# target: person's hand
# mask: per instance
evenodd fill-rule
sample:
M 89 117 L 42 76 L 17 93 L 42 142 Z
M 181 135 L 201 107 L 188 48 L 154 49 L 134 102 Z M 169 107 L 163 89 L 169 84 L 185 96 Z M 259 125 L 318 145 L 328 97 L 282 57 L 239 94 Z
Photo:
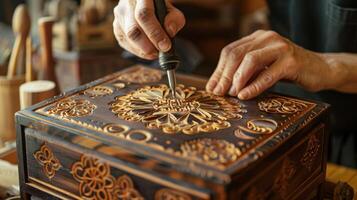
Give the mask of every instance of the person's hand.
M 155 15 L 155 10 L 153 0 L 120 0 L 114 11 L 115 18 L 113 24 L 113 28 L 115 36 L 120 46 L 134 54 L 142 58 L 151 60 L 157 58 L 158 52 L 159 50 L 164 52 L 168 51 L 171 47 L 170 37 L 175 36 L 180 29 L 182 29 L 185 24 L 185 19 L 183 14 L 176 8 L 172 4 L 169 0 L 166 0 L 166 4 L 168 11 L 164 24 L 165 30 L 160 24 Z
M 227 93 L 232 96 L 236 96 L 243 100 L 255 97 L 270 87 L 278 81 L 284 79 L 292 81 L 310 91 L 318 91 L 324 89 L 329 89 L 338 86 L 339 81 L 336 75 L 336 70 L 332 70 L 325 55 L 306 50 L 300 47 L 276 33 L 272 31 L 265 31 L 259 30 L 252 34 L 228 45 L 222 50 L 218 66 L 208 82 L 206 86 L 206 90 L 217 95 L 223 95 Z

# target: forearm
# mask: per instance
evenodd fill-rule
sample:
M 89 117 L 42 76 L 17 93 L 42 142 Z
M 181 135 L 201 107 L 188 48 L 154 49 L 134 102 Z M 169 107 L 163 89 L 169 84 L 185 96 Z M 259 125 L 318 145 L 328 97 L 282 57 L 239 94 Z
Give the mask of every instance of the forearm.
M 357 54 L 347 53 L 324 53 L 323 56 L 329 67 L 330 74 L 327 81 L 331 81 L 330 88 L 326 89 L 332 89 L 340 92 L 351 93 L 357 93 Z

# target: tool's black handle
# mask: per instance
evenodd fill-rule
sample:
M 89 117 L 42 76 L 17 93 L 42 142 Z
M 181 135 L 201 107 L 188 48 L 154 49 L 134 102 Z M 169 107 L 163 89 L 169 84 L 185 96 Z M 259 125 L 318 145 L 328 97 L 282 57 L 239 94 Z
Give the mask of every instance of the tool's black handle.
M 161 68 L 163 68 L 165 70 L 169 70 L 176 69 L 178 66 L 180 62 L 178 58 L 175 54 L 174 41 L 175 40 L 171 39 L 172 44 L 172 48 L 167 52 L 159 52 L 159 61 Z M 164 21 L 165 23 L 165 18 L 167 14 L 167 9 L 166 5 L 165 0 L 154 0 L 155 12 L 157 18 L 164 30 L 165 30 Z

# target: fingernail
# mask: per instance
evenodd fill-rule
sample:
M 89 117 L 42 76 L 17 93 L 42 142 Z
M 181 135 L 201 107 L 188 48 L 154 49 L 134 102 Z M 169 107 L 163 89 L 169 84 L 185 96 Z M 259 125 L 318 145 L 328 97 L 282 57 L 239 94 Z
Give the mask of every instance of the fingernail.
M 168 32 L 171 38 L 172 37 L 176 34 L 176 25 L 173 23 L 171 23 L 168 27 Z
M 222 91 L 222 87 L 221 86 L 217 86 L 214 90 L 213 93 L 216 95 L 220 95 Z
M 158 43 L 158 46 L 160 50 L 165 52 L 169 50 L 171 47 L 171 46 L 168 40 L 166 39 L 163 40 Z
M 238 98 L 244 100 L 248 98 L 249 93 L 247 89 L 242 90 L 240 93 L 239 91 Z
M 234 96 L 236 95 L 236 88 L 233 86 L 232 86 L 229 91 L 229 95 Z

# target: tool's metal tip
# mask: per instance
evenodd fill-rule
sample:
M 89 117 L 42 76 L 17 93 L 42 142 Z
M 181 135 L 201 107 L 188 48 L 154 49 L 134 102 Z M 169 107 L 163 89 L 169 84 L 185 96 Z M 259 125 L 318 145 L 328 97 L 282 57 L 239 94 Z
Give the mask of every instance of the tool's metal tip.
M 176 81 L 175 70 L 167 70 L 167 74 L 168 78 L 169 86 L 171 90 L 172 96 L 174 98 L 176 98 Z

